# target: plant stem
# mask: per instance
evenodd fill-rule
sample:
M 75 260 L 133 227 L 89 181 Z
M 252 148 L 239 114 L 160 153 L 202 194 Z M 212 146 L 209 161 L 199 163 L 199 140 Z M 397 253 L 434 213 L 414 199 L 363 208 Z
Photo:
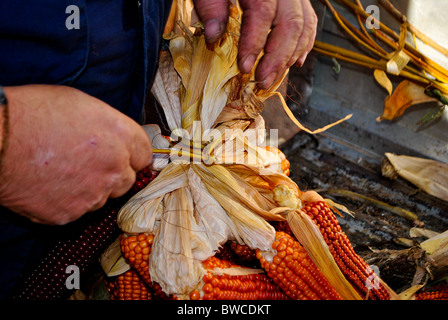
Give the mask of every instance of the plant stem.
M 418 218 L 418 216 L 412 212 L 408 210 L 404 209 L 400 207 L 390 205 L 382 201 L 360 194 L 350 191 L 342 189 L 329 189 L 324 192 L 334 195 L 338 196 L 349 197 L 355 200 L 369 203 L 379 208 L 389 211 L 407 219 L 411 221 L 416 225 L 421 225 L 422 223 Z
M 387 62 L 382 60 L 379 61 L 364 55 L 342 48 L 319 41 L 315 41 L 313 49 L 316 52 L 338 59 L 361 66 L 366 67 L 373 69 L 379 69 L 387 72 Z M 437 89 L 444 95 L 448 95 L 448 86 L 445 86 L 439 82 L 428 78 L 422 74 L 415 74 L 414 72 L 410 72 L 406 70 L 402 70 L 399 76 L 418 83 L 421 85 L 426 86 L 432 85 Z
M 354 33 L 352 31 L 349 27 L 348 28 L 345 22 L 344 24 L 343 18 L 334 8 L 328 0 L 323 0 L 324 2 L 330 10 L 338 23 L 357 43 L 362 46 L 366 48 L 370 51 L 381 57 L 385 57 L 385 55 L 381 52 L 376 49 L 369 44 L 363 41 Z
M 200 154 L 188 152 L 184 150 L 166 149 L 160 149 L 154 148 L 156 149 L 152 149 L 152 152 L 158 154 L 169 154 L 169 155 L 177 153 L 181 156 L 189 156 L 190 158 L 197 159 L 202 161 L 205 159 Z
M 426 44 L 428 45 L 445 55 L 448 55 L 448 49 L 443 47 L 433 40 L 424 34 L 418 29 L 408 21 L 409 25 L 409 31 Z M 402 13 L 388 0 L 379 0 L 380 4 L 394 16 L 398 21 L 402 22 L 407 21 L 407 17 Z
M 408 50 L 408 45 L 405 45 L 404 52 L 410 57 L 412 62 L 443 82 L 448 82 L 448 72 L 442 67 L 438 65 L 430 59 L 424 56 L 419 52 L 412 47 L 412 50 Z M 378 38 L 391 47 L 398 50 L 398 44 L 386 36 L 385 34 L 378 30 L 373 30 L 373 32 Z
M 386 55 L 387 55 L 387 51 L 382 48 L 381 46 L 376 43 L 367 31 L 359 13 L 356 13 L 357 20 L 362 32 L 363 33 L 366 40 L 374 47 L 379 51 Z M 364 10 L 360 0 L 355 0 L 355 1 L 360 9 Z
M 407 43 L 405 43 L 405 53 L 409 55 L 415 64 L 419 66 L 424 69 L 438 79 L 443 82 L 448 82 L 448 71 L 438 64 L 424 55 L 416 49 Z M 400 41 L 400 36 L 395 32 L 391 29 L 379 21 L 375 20 L 380 25 L 380 30 L 372 29 L 373 34 L 378 37 L 387 44 L 391 46 L 396 49 L 398 48 L 398 44 L 394 41 Z M 359 14 L 362 18 L 366 19 L 371 16 L 357 5 L 348 0 L 336 0 L 352 10 L 355 14 Z M 322 0 L 326 4 L 330 2 L 327 0 Z

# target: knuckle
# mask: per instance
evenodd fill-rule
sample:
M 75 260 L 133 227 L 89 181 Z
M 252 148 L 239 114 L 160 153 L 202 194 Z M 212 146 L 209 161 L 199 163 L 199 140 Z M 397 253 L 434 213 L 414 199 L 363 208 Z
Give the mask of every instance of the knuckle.
M 131 188 L 134 183 L 136 179 L 136 175 L 134 171 L 129 169 L 127 170 L 120 173 L 122 174 L 118 174 L 113 177 L 111 190 L 110 195 L 112 197 L 118 197 L 123 195 Z
M 311 15 L 309 16 L 310 24 L 313 26 L 311 27 L 316 27 L 318 23 L 318 18 L 317 14 L 313 11 Z
M 276 12 L 276 5 L 274 1 L 258 0 L 254 1 L 244 1 L 245 4 L 243 8 L 245 14 L 257 16 L 263 20 L 268 20 L 272 21 L 274 19 Z
M 258 1 L 257 6 L 258 12 L 260 16 L 265 18 L 266 19 L 270 19 L 272 20 L 275 16 L 275 11 L 276 13 L 275 7 L 272 2 L 268 1 Z
M 109 160 L 109 164 L 110 180 L 113 181 L 125 171 L 127 167 L 129 162 L 128 158 L 124 156 L 123 152 L 117 152 L 119 151 L 112 153 L 114 154 L 110 156 Z
M 129 188 L 132 186 L 136 179 L 136 175 L 135 172 L 128 170 L 126 174 L 122 175 L 121 179 L 121 183 L 124 187 L 125 188 Z
M 294 16 L 287 20 L 283 22 L 285 28 L 290 32 L 296 31 L 298 30 L 302 30 L 304 25 L 304 21 L 303 18 L 297 15 L 298 16 Z
M 124 121 L 124 119 L 117 119 L 117 121 L 115 123 L 114 128 L 117 135 L 123 139 L 127 139 L 127 138 L 132 136 L 133 133 L 132 126 L 128 124 L 130 123 L 128 121 Z

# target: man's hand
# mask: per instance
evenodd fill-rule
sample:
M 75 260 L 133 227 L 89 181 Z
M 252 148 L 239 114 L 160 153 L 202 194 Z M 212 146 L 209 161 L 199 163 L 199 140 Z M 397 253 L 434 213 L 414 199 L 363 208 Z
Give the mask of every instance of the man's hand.
M 241 33 L 239 44 L 238 62 L 241 71 L 247 73 L 252 69 L 260 52 L 264 49 L 265 53 L 258 66 L 255 75 L 257 81 L 261 81 L 261 87 L 266 89 L 276 80 L 280 77 L 285 70 L 295 64 L 301 67 L 312 48 L 315 40 L 317 25 L 317 17 L 311 5 L 309 0 L 240 0 L 240 4 L 243 10 Z M 210 43 L 216 42 L 221 36 L 225 29 L 229 14 L 229 0 L 194 0 L 196 10 L 200 19 L 204 24 L 206 40 Z
M 4 88 L 9 103 L 10 123 L 8 142 L 0 173 L 0 204 L 39 223 L 56 224 L 65 224 L 78 218 L 87 212 L 95 210 L 103 206 L 109 197 L 117 197 L 127 192 L 135 181 L 136 172 L 149 165 L 152 157 L 150 141 L 142 127 L 128 117 L 101 101 L 78 90 L 69 87 L 45 85 L 29 85 Z

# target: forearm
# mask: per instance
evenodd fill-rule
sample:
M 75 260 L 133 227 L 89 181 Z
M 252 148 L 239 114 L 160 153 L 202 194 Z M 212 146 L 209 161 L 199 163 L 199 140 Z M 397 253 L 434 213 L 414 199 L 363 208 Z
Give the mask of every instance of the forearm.
M 0 172 L 1 170 L 1 166 L 3 157 L 6 149 L 7 141 L 9 130 L 9 113 L 8 104 L 7 100 L 6 95 L 2 87 L 0 85 Z

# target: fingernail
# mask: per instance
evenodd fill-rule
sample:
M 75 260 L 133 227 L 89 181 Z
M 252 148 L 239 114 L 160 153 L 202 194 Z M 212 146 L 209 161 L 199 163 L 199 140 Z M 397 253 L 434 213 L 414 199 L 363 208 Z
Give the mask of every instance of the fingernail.
M 249 73 L 252 69 L 255 63 L 256 58 L 255 55 L 249 55 L 244 61 L 242 64 L 242 72 L 245 73 Z
M 277 74 L 276 72 L 272 72 L 272 73 L 268 75 L 262 83 L 262 87 L 265 89 L 267 89 L 272 86 L 273 83 L 277 76 Z
M 207 20 L 204 24 L 205 32 L 205 38 L 207 42 L 214 42 L 218 39 L 221 34 L 223 27 L 221 23 L 216 19 L 209 19 L 211 20 Z

